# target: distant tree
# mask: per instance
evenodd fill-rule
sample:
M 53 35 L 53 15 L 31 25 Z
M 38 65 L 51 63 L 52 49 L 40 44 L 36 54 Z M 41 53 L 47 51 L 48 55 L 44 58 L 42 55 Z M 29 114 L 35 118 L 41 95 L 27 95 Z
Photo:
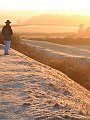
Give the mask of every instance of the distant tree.
M 86 35 L 89 36 L 90 36 L 90 27 L 87 27 L 86 30 Z
M 85 31 L 84 29 L 84 25 L 82 24 L 79 25 L 79 29 L 78 33 L 81 35 L 83 35 Z

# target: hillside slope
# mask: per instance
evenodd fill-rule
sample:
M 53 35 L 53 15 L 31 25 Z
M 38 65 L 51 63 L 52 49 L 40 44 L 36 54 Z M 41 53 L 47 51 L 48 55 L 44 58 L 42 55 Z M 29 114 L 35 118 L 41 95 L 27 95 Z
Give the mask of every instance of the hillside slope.
M 3 55 L 3 46 L 0 45 L 0 120 L 90 120 L 90 92 L 76 83 L 72 80 L 67 77 L 66 75 L 61 72 L 51 68 L 51 67 L 44 65 L 38 62 L 33 60 L 22 54 L 16 51 L 12 50 L 11 51 L 11 55 L 7 56 Z

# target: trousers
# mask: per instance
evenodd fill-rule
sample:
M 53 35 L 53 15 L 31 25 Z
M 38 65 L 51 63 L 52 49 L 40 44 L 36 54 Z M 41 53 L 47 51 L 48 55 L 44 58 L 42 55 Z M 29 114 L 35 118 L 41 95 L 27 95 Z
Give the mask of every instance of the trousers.
M 4 43 L 5 43 L 4 52 L 4 53 L 9 54 L 9 52 L 11 41 L 9 41 L 5 40 Z

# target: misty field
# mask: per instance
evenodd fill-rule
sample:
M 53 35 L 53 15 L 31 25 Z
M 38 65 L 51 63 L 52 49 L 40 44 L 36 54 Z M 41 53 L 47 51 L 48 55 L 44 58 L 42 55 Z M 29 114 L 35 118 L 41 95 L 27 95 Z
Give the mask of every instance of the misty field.
M 66 39 L 68 40 L 66 42 L 63 38 L 62 40 L 65 45 L 62 44 L 62 41 L 60 45 L 60 38 L 57 42 L 54 38 L 52 39 L 50 38 L 49 40 L 47 39 L 42 39 L 36 38 L 29 40 L 25 40 L 27 39 L 21 40 L 21 38 L 19 36 L 15 35 L 14 37 L 13 35 L 12 46 L 11 44 L 12 48 L 13 48 L 30 57 L 40 62 L 50 66 L 56 69 L 61 71 L 67 75 L 69 77 L 89 90 L 90 90 L 90 56 L 89 45 L 87 46 L 87 43 L 89 43 L 89 38 L 87 40 L 80 39 L 79 44 L 76 45 L 80 45 L 79 46 L 79 48 L 76 47 L 75 48 L 76 44 L 74 44 L 75 39 L 73 42 L 72 39 Z M 68 42 L 69 45 L 69 42 L 72 41 L 72 47 L 71 45 L 69 46 L 65 44 Z M 80 44 L 81 41 L 85 41 L 81 43 L 87 42 L 86 43 L 84 47 L 82 44 Z M 58 43 L 59 40 L 59 44 L 52 44 L 56 42 Z M 48 44 L 45 44 L 44 40 L 45 41 Z M 78 43 L 78 40 L 75 42 Z M 50 42 L 47 42 L 47 41 L 50 41 Z M 87 48 L 87 51 L 86 49 Z
M 39 61 L 52 67 L 61 71 L 67 75 L 71 78 L 85 87 L 90 90 L 90 83 L 89 85 L 90 81 L 90 51 L 85 49 L 86 46 L 83 46 L 83 49 L 76 47 L 69 46 L 65 45 L 60 45 L 47 42 L 43 41 L 22 40 L 24 41 L 22 42 L 32 49 L 30 50 L 30 54 L 29 55 L 33 57 L 35 59 Z
M 36 40 L 40 41 L 44 41 L 58 44 L 69 45 L 90 45 L 90 37 L 80 37 L 78 34 L 74 33 L 18 33 L 21 39 Z

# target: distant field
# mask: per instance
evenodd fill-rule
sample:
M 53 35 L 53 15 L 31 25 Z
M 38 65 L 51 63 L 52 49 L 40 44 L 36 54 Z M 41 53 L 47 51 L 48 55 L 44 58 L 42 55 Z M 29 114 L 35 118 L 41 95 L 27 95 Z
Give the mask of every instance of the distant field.
M 24 49 L 28 52 L 24 52 L 24 51 L 22 52 L 26 54 L 30 57 L 40 62 L 48 65 L 56 69 L 61 71 L 67 75 L 78 83 L 90 90 L 90 55 L 89 44 L 88 46 L 84 45 L 86 46 L 83 46 L 79 45 L 81 46 L 76 45 L 72 46 L 73 45 L 63 45 L 47 42 L 43 41 L 27 40 L 22 40 L 22 44 L 25 46 L 26 44 L 26 49 Z M 88 49 L 85 49 L 86 48 Z
M 57 39 L 52 38 L 38 39 L 40 38 L 26 40 L 26 39 L 20 41 L 20 36 L 19 38 L 17 35 L 13 36 L 11 47 L 20 52 L 40 62 L 50 66 L 56 69 L 61 71 L 67 75 L 69 77 L 75 81 L 89 90 L 90 90 L 90 53 L 89 46 L 90 44 L 88 44 L 90 42 L 90 38 L 82 40 L 84 39 L 74 40 L 65 38 L 60 39 L 56 38 Z M 0 38 L 0 43 L 3 43 L 2 36 Z M 84 47 L 83 48 L 83 49 L 80 48 Z M 82 42 L 83 44 L 80 43 Z M 77 42 L 78 40 L 78 44 Z M 84 44 L 85 42 L 86 44 Z M 78 45 L 78 49 L 77 47 Z M 31 40 L 33 41 L 30 41 Z M 69 44 L 70 43 L 72 44 Z
M 22 36 L 21 34 L 21 39 L 34 40 L 40 41 L 44 41 L 58 44 L 69 45 L 90 45 L 90 38 L 86 38 L 76 37 L 72 37 L 72 35 L 68 36 L 69 35 L 57 35 L 59 34 L 51 35 L 53 34 L 49 35 L 51 34 L 44 34 L 46 35 L 41 34 L 43 35 L 39 34 L 41 35 L 37 34 L 35 36 L 31 34 L 30 36 Z
M 90 50 L 90 45 L 72 45 L 72 47 L 77 47 L 83 49 Z
M 90 57 L 90 45 L 62 45 L 48 42 L 43 41 L 29 40 L 24 40 L 26 39 L 22 40 L 23 42 L 29 45 L 33 45 L 47 49 L 52 50 L 56 52 L 58 52 L 70 55 L 75 56 Z

